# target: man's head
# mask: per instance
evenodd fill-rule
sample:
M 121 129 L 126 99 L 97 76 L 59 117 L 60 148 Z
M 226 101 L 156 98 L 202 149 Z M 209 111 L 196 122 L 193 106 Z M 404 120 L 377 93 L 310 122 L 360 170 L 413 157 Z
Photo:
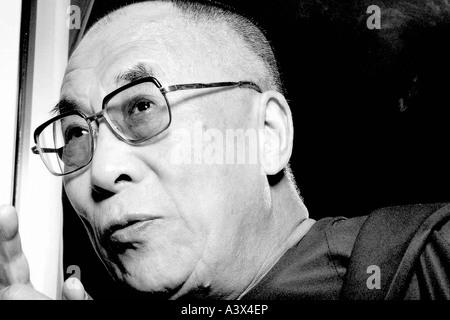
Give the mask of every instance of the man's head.
M 95 152 L 91 164 L 79 171 L 64 177 L 65 190 L 73 206 L 82 218 L 97 252 L 113 276 L 138 291 L 166 293 L 170 296 L 178 296 L 195 290 L 222 297 L 235 297 L 245 290 L 277 253 L 279 244 L 289 236 L 289 220 L 280 210 L 286 197 L 274 197 L 276 187 L 269 184 L 267 176 L 277 174 L 286 168 L 292 151 L 293 126 L 289 106 L 282 95 L 274 58 L 269 45 L 260 31 L 246 19 L 215 7 L 188 4 L 184 2 L 145 2 L 119 9 L 97 23 L 87 34 L 69 61 L 61 92 L 62 99 L 70 100 L 87 115 L 101 111 L 103 97 L 118 88 L 144 76 L 153 75 L 164 86 L 189 83 L 252 81 L 262 89 L 262 93 L 243 87 L 229 87 L 171 92 L 167 93 L 173 119 L 168 129 L 143 144 L 133 145 L 119 139 L 103 120 L 99 121 Z M 230 145 L 226 139 L 226 132 L 233 134 L 248 133 L 244 146 Z M 249 161 L 252 152 L 258 152 L 257 161 Z M 245 162 L 239 161 L 239 152 L 244 152 Z M 282 191 L 288 193 L 294 190 L 292 184 Z M 192 161 L 178 161 L 181 155 Z M 292 210 L 292 204 L 287 204 L 286 211 Z M 257 139 L 249 138 L 254 132 Z M 283 179 L 286 185 L 292 183 Z

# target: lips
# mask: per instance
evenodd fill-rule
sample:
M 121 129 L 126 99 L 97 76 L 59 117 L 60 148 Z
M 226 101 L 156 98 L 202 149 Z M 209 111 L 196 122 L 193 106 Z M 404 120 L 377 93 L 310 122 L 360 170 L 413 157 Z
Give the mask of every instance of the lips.
M 141 242 L 145 240 L 145 229 L 153 223 L 159 217 L 155 217 L 146 215 L 128 215 L 123 219 L 119 221 L 114 221 L 109 224 L 107 228 L 106 227 L 102 233 L 102 238 L 104 242 L 111 244 L 123 244 Z

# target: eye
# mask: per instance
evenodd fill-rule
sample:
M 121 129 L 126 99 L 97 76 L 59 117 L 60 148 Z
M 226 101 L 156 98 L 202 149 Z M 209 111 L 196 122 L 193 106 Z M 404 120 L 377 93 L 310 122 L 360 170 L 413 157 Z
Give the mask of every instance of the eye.
M 78 139 L 84 136 L 85 135 L 89 134 L 88 130 L 86 128 L 79 126 L 72 126 L 68 128 L 65 131 L 64 139 L 66 144 L 75 139 Z
M 153 107 L 153 103 L 151 100 L 145 99 L 143 99 L 132 103 L 129 108 L 129 114 L 132 115 L 137 115 L 141 113 L 145 113 L 149 112 L 152 108 Z

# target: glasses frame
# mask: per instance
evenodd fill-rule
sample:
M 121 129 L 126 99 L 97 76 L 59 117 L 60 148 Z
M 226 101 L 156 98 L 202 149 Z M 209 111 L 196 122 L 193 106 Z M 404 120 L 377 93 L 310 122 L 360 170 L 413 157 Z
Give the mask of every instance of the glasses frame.
M 34 132 L 34 139 L 35 145 L 30 150 L 35 154 L 39 154 L 42 160 L 50 173 L 56 176 L 64 176 L 78 171 L 84 168 L 90 164 L 94 156 L 95 146 L 95 137 L 99 131 L 92 127 L 91 122 L 97 122 L 104 117 L 108 126 L 120 140 L 132 145 L 138 145 L 147 141 L 167 130 L 172 122 L 172 113 L 170 104 L 167 98 L 167 93 L 182 90 L 202 89 L 223 87 L 250 88 L 260 93 L 262 92 L 258 85 L 250 81 L 226 82 L 198 83 L 190 83 L 180 84 L 163 87 L 159 81 L 153 77 L 145 77 L 129 83 L 121 87 L 106 95 L 103 99 L 101 111 L 91 116 L 87 116 L 82 112 L 78 110 L 72 110 L 56 116 L 40 125 Z M 152 82 L 159 90 L 163 96 L 166 102 L 169 115 L 169 120 L 166 126 L 161 130 L 150 137 L 138 140 L 129 139 L 121 132 L 116 127 L 112 122 L 105 110 L 108 103 L 115 96 L 119 93 L 129 88 L 145 82 Z M 60 119 L 72 115 L 77 115 L 82 117 L 88 125 L 89 131 L 89 136 L 91 140 L 91 151 L 89 159 L 86 164 L 72 171 L 63 173 L 54 172 L 47 164 L 43 155 L 45 153 L 59 153 L 61 148 L 58 149 L 44 148 L 39 147 L 39 137 L 42 132 L 48 125 Z
M 92 116 L 88 116 L 78 110 L 72 110 L 56 116 L 37 127 L 34 132 L 34 138 L 35 146 L 31 147 L 32 154 L 39 154 L 42 160 L 50 173 L 56 176 L 62 176 L 74 173 L 88 166 L 92 160 L 94 154 L 96 141 L 95 137 L 99 131 L 92 127 L 91 122 L 98 122 L 101 118 L 105 118 L 107 125 L 119 139 L 131 145 L 138 145 L 149 140 L 163 132 L 170 126 L 172 119 L 171 107 L 166 94 L 172 92 L 183 90 L 202 89 L 224 87 L 235 87 L 250 88 L 262 94 L 260 87 L 254 83 L 249 81 L 229 82 L 197 83 L 170 85 L 163 87 L 159 81 L 153 77 L 146 77 L 133 81 L 113 91 L 105 96 L 102 102 L 102 110 Z M 115 127 L 105 110 L 108 103 L 111 99 L 119 93 L 129 88 L 146 82 L 152 82 L 160 91 L 165 99 L 169 115 L 169 120 L 167 125 L 157 133 L 150 137 L 138 140 L 133 140 L 126 137 Z M 42 148 L 39 145 L 39 137 L 43 130 L 51 123 L 69 115 L 79 115 L 87 122 L 91 141 L 91 150 L 89 159 L 86 164 L 72 171 L 64 173 L 60 173 L 52 171 L 44 159 L 43 153 L 59 153 L 60 149 Z
M 62 176 L 73 173 L 87 166 L 91 162 L 93 157 L 93 153 L 95 149 L 94 144 L 95 142 L 94 135 L 96 135 L 96 130 L 91 127 L 91 122 L 95 120 L 89 120 L 98 114 L 88 117 L 84 114 L 78 110 L 72 110 L 61 114 L 45 122 L 34 130 L 34 140 L 36 145 L 31 148 L 33 154 L 39 154 L 43 162 L 51 174 L 58 176 Z M 43 130 L 50 124 L 62 118 L 66 117 L 72 115 L 77 115 L 83 118 L 87 122 L 91 143 L 90 157 L 86 164 L 72 171 L 65 173 L 54 172 L 44 159 L 44 153 L 59 153 L 60 148 L 56 149 L 48 148 L 41 148 L 39 144 L 39 137 Z

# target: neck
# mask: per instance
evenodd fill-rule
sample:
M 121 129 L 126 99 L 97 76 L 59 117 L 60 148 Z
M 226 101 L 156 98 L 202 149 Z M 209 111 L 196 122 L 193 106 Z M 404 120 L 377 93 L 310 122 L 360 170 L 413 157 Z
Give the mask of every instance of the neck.
M 283 177 L 278 183 L 270 187 L 271 207 L 263 212 L 257 212 L 249 218 L 249 223 L 241 233 L 242 237 L 238 242 L 241 244 L 239 248 L 235 248 L 233 256 L 229 258 L 229 252 L 225 253 L 228 258 L 216 266 L 206 266 L 208 277 L 212 282 L 195 281 L 204 278 L 194 276 L 190 282 L 199 283 L 203 282 L 203 285 L 194 290 L 189 290 L 187 284 L 172 298 L 178 298 L 182 296 L 189 296 L 201 298 L 239 299 L 262 280 L 284 254 L 288 250 L 298 243 L 315 222 L 308 218 L 308 213 L 293 184 L 287 177 Z M 199 273 L 205 275 L 204 271 Z
M 272 250 L 269 250 L 259 269 L 255 274 L 251 282 L 239 296 L 239 298 L 243 296 L 253 288 L 273 267 L 286 252 L 288 250 L 297 244 L 308 232 L 315 221 L 309 218 L 309 214 L 294 185 L 286 176 L 279 183 L 271 187 L 273 225 L 271 225 L 271 229 L 264 232 L 272 232 L 271 243 L 266 245 Z
M 287 177 L 283 177 L 278 183 L 270 187 L 271 208 L 265 215 L 259 214 L 264 216 L 260 222 L 254 224 L 259 226 L 254 229 L 247 238 L 241 252 L 236 258 L 232 265 L 228 267 L 230 271 L 226 280 L 222 282 L 218 289 L 219 294 L 211 294 L 218 297 L 228 299 L 239 299 L 257 285 L 287 251 L 298 243 L 309 230 L 315 221 L 309 218 L 308 212 L 293 184 Z M 225 291 L 222 290 L 226 287 Z

